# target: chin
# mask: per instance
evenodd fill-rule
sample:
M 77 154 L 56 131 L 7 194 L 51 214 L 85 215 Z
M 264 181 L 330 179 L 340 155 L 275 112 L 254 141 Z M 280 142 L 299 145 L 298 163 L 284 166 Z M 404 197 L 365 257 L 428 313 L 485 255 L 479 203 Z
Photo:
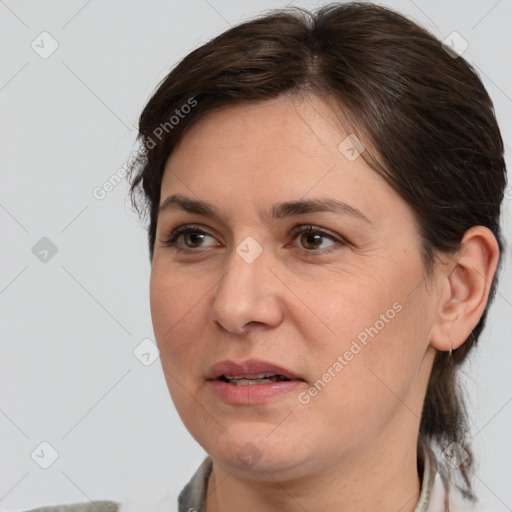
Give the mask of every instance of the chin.
M 241 472 L 250 472 L 253 478 L 255 474 L 261 473 L 263 480 L 268 479 L 268 472 L 275 473 L 285 473 L 303 462 L 311 459 L 311 453 L 307 453 L 310 448 L 300 441 L 293 438 L 288 431 L 278 432 L 278 428 L 265 422 L 257 425 L 242 422 L 229 428 L 229 435 L 226 431 L 221 437 L 213 441 L 211 437 L 204 443 L 200 443 L 213 459 L 224 465 L 228 465 Z

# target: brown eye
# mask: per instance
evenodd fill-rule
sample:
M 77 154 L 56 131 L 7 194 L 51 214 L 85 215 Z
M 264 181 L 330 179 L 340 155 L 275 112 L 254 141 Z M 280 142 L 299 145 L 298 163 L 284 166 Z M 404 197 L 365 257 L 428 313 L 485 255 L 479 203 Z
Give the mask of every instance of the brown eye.
M 188 248 L 192 247 L 196 247 L 200 245 L 206 235 L 205 233 L 201 233 L 196 231 L 188 231 L 181 234 L 183 240 L 185 244 Z
M 300 234 L 300 240 L 302 245 L 307 249 L 317 249 L 321 246 L 324 236 L 318 233 L 312 232 L 304 232 Z
M 200 245 L 205 239 L 205 237 L 213 238 L 212 236 L 196 225 L 184 225 L 177 228 L 171 232 L 168 238 L 163 241 L 164 245 L 168 247 L 171 247 L 177 250 L 193 250 L 199 247 L 208 247 Z M 181 240 L 184 243 L 180 243 Z
M 307 226 L 298 226 L 292 230 L 292 236 L 299 239 L 302 247 L 306 249 L 307 252 L 329 253 L 336 249 L 336 246 L 342 246 L 348 244 L 342 238 L 338 238 L 314 226 L 309 225 Z M 333 244 L 322 247 L 326 239 L 332 242 Z

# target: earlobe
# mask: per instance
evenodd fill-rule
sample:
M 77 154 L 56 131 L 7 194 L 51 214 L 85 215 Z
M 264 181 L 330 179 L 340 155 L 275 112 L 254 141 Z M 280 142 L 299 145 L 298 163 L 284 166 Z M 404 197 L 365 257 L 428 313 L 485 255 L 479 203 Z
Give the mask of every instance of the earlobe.
M 479 321 L 487 304 L 491 284 L 495 274 L 499 259 L 499 247 L 495 237 L 488 228 L 481 226 L 474 226 L 465 233 L 459 251 L 438 269 L 440 273 L 438 277 L 438 301 L 437 314 L 431 335 L 430 345 L 438 350 L 445 351 L 454 350 L 463 344 Z

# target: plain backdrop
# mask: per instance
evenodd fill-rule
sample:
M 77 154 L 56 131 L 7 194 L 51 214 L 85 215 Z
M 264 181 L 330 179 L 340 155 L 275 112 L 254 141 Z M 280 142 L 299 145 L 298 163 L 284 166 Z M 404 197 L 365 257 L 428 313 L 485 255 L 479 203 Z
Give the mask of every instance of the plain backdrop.
M 185 430 L 172 404 L 158 357 L 150 365 L 146 353 L 153 340 L 148 293 L 150 269 L 144 227 L 131 210 L 125 179 L 99 200 L 93 192 L 121 170 L 135 147 L 137 117 L 157 84 L 182 57 L 214 35 L 265 10 L 293 5 L 312 8 L 327 2 L 251 0 L 126 1 L 96 0 L 43 1 L 0 0 L 0 102 L 1 106 L 0 267 L 0 510 L 13 511 L 49 504 L 104 499 L 154 501 L 166 496 L 170 512 L 177 495 L 206 455 Z M 508 244 L 500 284 L 485 333 L 465 370 L 463 381 L 470 399 L 471 430 L 478 463 L 473 478 L 484 505 L 496 512 L 512 510 L 512 489 L 510 482 L 512 391 L 510 330 L 512 313 L 512 278 Z M 415 19 L 443 40 L 455 31 L 469 44 L 463 56 L 476 67 L 492 98 L 505 142 L 509 167 L 512 143 L 512 2 L 508 0 L 395 0 L 382 3 Z M 508 189 L 504 209 L 505 238 L 511 240 L 512 188 Z

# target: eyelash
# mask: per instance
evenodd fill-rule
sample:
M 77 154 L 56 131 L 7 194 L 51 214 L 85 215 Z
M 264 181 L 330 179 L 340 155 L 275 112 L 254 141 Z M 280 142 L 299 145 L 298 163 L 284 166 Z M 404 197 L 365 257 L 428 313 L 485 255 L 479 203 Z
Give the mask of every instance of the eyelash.
M 168 237 L 161 242 L 167 247 L 170 247 L 177 251 L 189 252 L 193 252 L 197 249 L 191 248 L 185 248 L 179 247 L 176 243 L 178 239 L 182 234 L 195 233 L 203 234 L 213 237 L 209 233 L 203 230 L 200 225 L 192 224 L 186 224 L 178 227 L 172 231 Z M 293 238 L 295 240 L 299 234 L 306 233 L 320 235 L 334 242 L 339 246 L 344 246 L 349 244 L 344 238 L 337 238 L 329 234 L 313 225 L 300 225 L 293 228 L 290 234 Z M 306 253 L 313 255 L 314 253 L 327 254 L 334 251 L 339 247 L 333 246 L 329 248 L 321 250 L 310 249 L 312 250 L 304 249 Z

